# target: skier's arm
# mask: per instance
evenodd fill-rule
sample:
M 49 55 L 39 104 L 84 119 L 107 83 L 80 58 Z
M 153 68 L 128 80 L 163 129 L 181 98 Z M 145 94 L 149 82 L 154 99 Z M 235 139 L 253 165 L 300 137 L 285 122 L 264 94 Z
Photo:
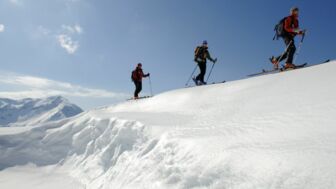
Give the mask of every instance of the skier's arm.
M 217 60 L 212 58 L 208 50 L 207 53 L 205 54 L 207 54 L 206 58 L 215 63 Z
M 145 77 L 151 76 L 150 75 L 150 73 L 146 74 L 145 75 L 142 71 L 142 76 Z

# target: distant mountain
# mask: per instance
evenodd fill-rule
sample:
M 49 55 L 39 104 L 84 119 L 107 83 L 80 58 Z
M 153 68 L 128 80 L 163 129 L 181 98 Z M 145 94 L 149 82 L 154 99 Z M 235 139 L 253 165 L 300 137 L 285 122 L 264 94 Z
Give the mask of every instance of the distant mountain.
M 76 105 L 71 103 L 66 99 L 60 96 L 54 96 L 43 99 L 34 99 L 28 98 L 20 100 L 15 100 L 4 98 L 0 98 L 0 127 L 19 126 L 34 126 L 34 125 L 51 121 L 55 121 L 74 116 L 84 111 Z

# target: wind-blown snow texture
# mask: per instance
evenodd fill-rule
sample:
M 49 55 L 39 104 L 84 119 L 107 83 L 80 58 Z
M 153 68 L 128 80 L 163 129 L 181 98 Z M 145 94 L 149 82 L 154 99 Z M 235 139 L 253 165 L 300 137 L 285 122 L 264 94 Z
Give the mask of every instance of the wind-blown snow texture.
M 176 90 L 159 95 L 154 98 L 128 102 L 115 106 L 89 111 L 73 118 L 36 127 L 25 133 L 0 135 L 0 173 L 7 175 L 13 172 L 12 167 L 35 164 L 38 168 L 52 170 L 57 174 L 61 173 L 75 179 L 78 183 L 75 188 L 109 189 L 114 188 L 156 188 L 201 189 L 205 188 L 260 189 L 284 188 L 327 189 L 336 188 L 336 96 L 336 61 L 328 64 L 277 74 L 247 79 L 223 84 Z
M 3 126 L 7 127 L 14 126 L 33 126 L 38 124 L 45 123 L 51 121 L 55 121 L 74 116 L 82 112 L 82 109 L 75 105 L 68 102 L 67 100 L 60 96 L 56 96 L 43 99 L 31 99 L 29 98 L 20 100 L 16 100 L 0 98 L 0 127 Z

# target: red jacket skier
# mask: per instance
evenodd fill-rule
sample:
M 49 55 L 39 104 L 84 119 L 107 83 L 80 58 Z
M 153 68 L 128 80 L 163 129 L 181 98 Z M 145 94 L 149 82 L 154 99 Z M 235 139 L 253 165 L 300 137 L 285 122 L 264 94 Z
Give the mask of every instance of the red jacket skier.
M 146 77 L 150 76 L 150 73 L 146 74 L 144 74 L 142 68 L 142 64 L 140 63 L 139 62 L 136 68 L 132 73 L 132 81 L 134 82 L 135 86 L 134 99 L 138 99 L 139 97 L 139 93 L 141 92 L 142 88 L 142 80 L 145 76 Z
M 298 21 L 299 13 L 299 8 L 297 7 L 292 7 L 290 11 L 290 16 L 286 17 L 283 24 L 284 30 L 284 34 L 282 37 L 287 47 L 287 50 L 281 55 L 277 57 L 272 56 L 271 61 L 274 65 L 275 69 L 278 69 L 278 66 L 280 62 L 286 59 L 285 69 L 286 68 L 293 68 L 297 67 L 293 64 L 293 60 L 296 50 L 296 48 L 294 39 L 296 35 L 300 35 L 304 34 L 304 30 L 300 30 L 299 27 L 299 19 Z

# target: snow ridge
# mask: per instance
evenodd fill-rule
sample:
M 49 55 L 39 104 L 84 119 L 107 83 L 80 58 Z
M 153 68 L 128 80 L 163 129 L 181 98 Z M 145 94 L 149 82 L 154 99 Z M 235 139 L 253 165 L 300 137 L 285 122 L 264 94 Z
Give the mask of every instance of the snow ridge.
M 139 122 L 122 120 L 114 118 L 103 119 L 94 117 L 94 115 L 88 113 L 74 120 L 64 120 L 63 122 L 51 123 L 33 129 L 29 132 L 19 134 L 14 137 L 12 135 L 0 137 L 0 170 L 15 166 L 32 163 L 38 166 L 56 165 L 62 169 L 71 170 L 69 174 L 78 179 L 82 183 L 89 188 L 104 188 L 108 189 L 112 185 L 116 188 L 135 188 L 141 186 L 141 188 L 150 188 L 154 186 L 152 182 L 158 179 L 173 184 L 180 181 L 180 177 L 183 172 L 188 170 L 188 164 L 193 162 L 194 157 L 191 152 L 191 145 L 177 140 L 169 139 L 169 134 L 160 136 L 159 138 L 151 137 L 145 126 Z M 157 187 L 162 188 L 162 184 L 156 184 Z M 142 182 L 145 180 L 149 182 Z
M 130 101 L 114 106 L 92 110 L 71 118 L 39 125 L 25 132 L 10 134 L 0 134 L 0 173 L 13 168 L 21 168 L 33 163 L 39 170 L 47 167 L 55 172 L 71 177 L 83 185 L 74 188 L 103 189 L 117 188 L 124 189 L 171 189 L 203 189 L 207 188 L 218 189 L 226 188 L 235 189 L 296 189 L 300 188 L 311 189 L 325 189 L 336 188 L 336 143 L 336 82 L 336 61 L 330 63 L 313 67 L 215 85 L 170 91 L 151 98 L 138 101 Z

